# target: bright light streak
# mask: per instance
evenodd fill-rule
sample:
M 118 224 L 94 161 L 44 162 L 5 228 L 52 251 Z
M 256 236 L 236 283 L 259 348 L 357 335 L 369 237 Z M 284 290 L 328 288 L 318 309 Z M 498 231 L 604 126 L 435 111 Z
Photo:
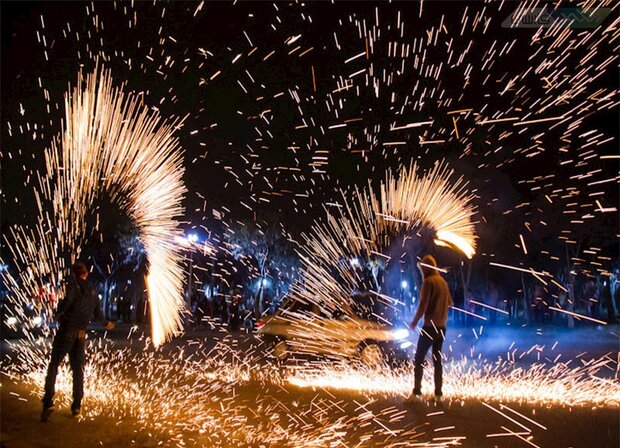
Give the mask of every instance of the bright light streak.
M 429 269 L 444 273 L 444 274 L 448 272 L 446 271 L 448 270 L 431 265 L 425 263 L 419 262 L 418 264 L 423 267 L 425 267 Z
M 526 269 L 508 265 L 498 263 L 494 262 L 490 262 L 489 265 L 494 266 L 501 267 L 518 271 L 540 276 L 545 276 L 549 275 L 543 272 L 539 272 L 532 269 Z
M 528 255 L 527 254 L 527 250 L 523 236 L 520 233 L 519 238 L 520 236 L 520 240 L 524 254 Z
M 406 129 L 414 128 L 427 125 L 431 125 L 433 124 L 433 120 L 429 120 L 431 121 L 427 121 L 412 123 L 410 123 L 406 125 L 398 127 L 391 127 L 390 130 L 391 131 Z
M 558 308 L 556 307 L 549 307 L 549 309 L 555 311 L 567 314 L 577 318 L 591 321 L 597 323 L 601 325 L 607 325 L 607 322 L 600 320 L 587 316 Z
M 509 315 L 509 313 L 508 312 L 492 306 L 473 300 L 470 300 L 471 303 L 484 307 L 488 308 L 500 313 L 507 315 Z
M 463 313 L 470 315 L 475 317 L 486 321 L 487 319 L 486 317 L 482 316 L 466 310 L 453 306 L 451 306 L 451 308 Z
M 510 429 L 504 426 L 501 426 L 501 430 L 502 429 L 508 432 L 512 435 L 527 443 L 533 447 L 536 448 L 542 448 L 532 442 L 527 438 L 524 437 L 519 433 L 511 431 Z
M 449 231 L 445 230 L 437 230 L 437 240 L 441 241 L 450 245 L 451 246 L 456 248 L 466 255 L 467 259 L 471 259 L 475 253 L 475 249 L 471 243 L 464 238 Z
M 504 409 L 508 410 L 517 415 L 523 419 L 528 421 L 544 430 L 547 430 L 547 427 L 544 426 L 528 417 L 509 407 L 503 404 L 500 404 L 500 409 Z

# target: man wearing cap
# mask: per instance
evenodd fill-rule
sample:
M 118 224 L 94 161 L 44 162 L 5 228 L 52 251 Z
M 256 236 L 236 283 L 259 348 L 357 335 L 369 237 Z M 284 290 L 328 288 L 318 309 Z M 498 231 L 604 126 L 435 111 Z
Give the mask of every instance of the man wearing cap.
M 421 388 L 424 360 L 428 351 L 432 346 L 432 352 L 434 371 L 435 401 L 440 401 L 442 396 L 442 385 L 443 377 L 441 353 L 442 347 L 445 337 L 445 333 L 448 310 L 452 303 L 452 298 L 446 281 L 440 276 L 435 259 L 431 255 L 427 255 L 419 262 L 419 267 L 423 275 L 423 281 L 420 296 L 420 301 L 410 327 L 415 329 L 420 319 L 424 316 L 424 321 L 418 341 L 414 363 L 414 387 L 412 393 L 406 402 L 414 402 L 421 399 Z

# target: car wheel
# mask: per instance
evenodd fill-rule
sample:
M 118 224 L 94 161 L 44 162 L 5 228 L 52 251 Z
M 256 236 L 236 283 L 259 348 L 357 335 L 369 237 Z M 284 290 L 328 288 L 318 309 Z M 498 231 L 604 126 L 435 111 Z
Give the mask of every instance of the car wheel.
M 289 355 L 289 348 L 287 343 L 286 340 L 280 340 L 275 343 L 273 350 L 273 353 L 275 357 L 278 361 L 284 361 Z
M 377 366 L 381 364 L 383 360 L 383 353 L 381 349 L 377 344 L 373 343 L 365 343 L 361 348 L 360 353 L 360 357 L 363 363 L 371 367 Z

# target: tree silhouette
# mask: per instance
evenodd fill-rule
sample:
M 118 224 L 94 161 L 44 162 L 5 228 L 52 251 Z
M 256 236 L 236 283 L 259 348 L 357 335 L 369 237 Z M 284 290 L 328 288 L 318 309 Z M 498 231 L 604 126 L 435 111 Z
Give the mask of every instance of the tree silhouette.
M 235 225 L 227 230 L 225 234 L 225 239 L 228 250 L 235 260 L 239 261 L 247 267 L 251 278 L 250 282 L 253 293 L 254 312 L 257 319 L 265 311 L 263 301 L 265 292 L 269 287 L 271 281 L 276 293 L 271 297 L 274 302 L 279 299 L 279 295 L 286 291 L 296 276 L 297 260 L 292 251 L 292 242 L 287 234 L 273 222 L 265 222 L 261 224 L 253 221 L 237 221 Z
M 145 254 L 143 246 L 138 237 L 138 231 L 128 217 L 117 208 L 99 204 L 94 209 L 88 220 L 91 230 L 91 235 L 87 242 L 82 246 L 82 256 L 93 268 L 93 278 L 100 286 L 103 312 L 107 318 L 111 318 L 113 290 L 117 287 L 118 279 L 122 278 L 128 280 L 139 276 L 139 272 L 144 270 Z M 102 198 L 103 203 L 106 198 Z

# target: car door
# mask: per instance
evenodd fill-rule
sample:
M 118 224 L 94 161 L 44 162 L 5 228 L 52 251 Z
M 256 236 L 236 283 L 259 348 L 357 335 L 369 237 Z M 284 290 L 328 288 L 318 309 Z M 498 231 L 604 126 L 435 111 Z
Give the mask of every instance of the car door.
M 349 314 L 338 311 L 323 316 L 323 327 L 324 339 L 326 342 L 326 348 L 325 353 L 328 352 L 336 356 L 340 355 L 349 356 L 357 352 L 357 348 L 359 344 L 359 330 L 357 322 Z

